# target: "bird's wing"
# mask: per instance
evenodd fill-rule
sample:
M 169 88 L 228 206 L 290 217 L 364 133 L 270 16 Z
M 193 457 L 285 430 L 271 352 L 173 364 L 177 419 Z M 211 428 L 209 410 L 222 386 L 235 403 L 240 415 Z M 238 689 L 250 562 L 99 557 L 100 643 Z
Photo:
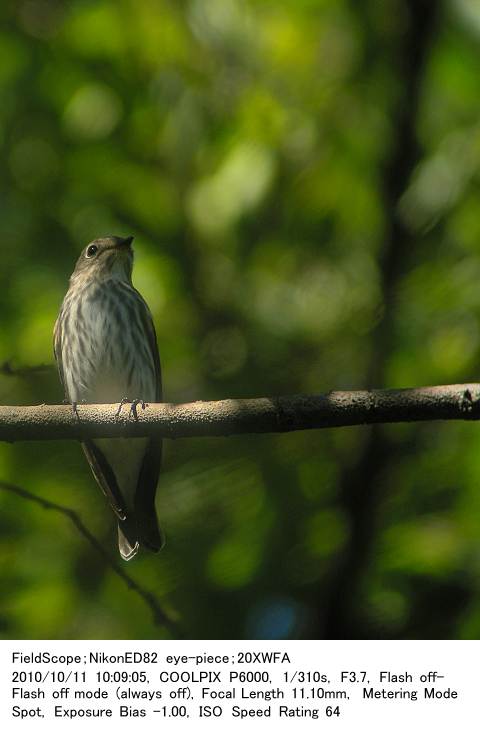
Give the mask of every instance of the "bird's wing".
M 160 471 L 162 454 L 162 440 L 151 436 L 140 468 L 135 495 L 134 502 L 136 521 L 141 542 L 145 544 L 152 550 L 160 550 L 164 542 L 158 526 L 155 508 L 155 495 Z M 156 334 L 152 318 L 147 305 L 139 293 L 137 292 L 139 299 L 139 311 L 144 331 L 146 335 L 155 369 L 156 389 L 156 401 L 160 401 L 162 397 L 162 390 L 161 369 Z
M 155 508 L 155 495 L 160 471 L 162 452 L 162 441 L 151 438 L 149 442 L 140 469 L 134 500 L 134 509 L 138 535 L 140 542 L 151 550 L 156 551 L 160 550 L 164 544 L 164 540 L 159 528 Z
M 95 478 L 108 500 L 111 507 L 121 522 L 127 518 L 128 511 L 124 499 L 120 490 L 114 473 L 108 462 L 99 447 L 92 441 L 92 440 L 88 440 L 82 443 L 82 447 Z
M 69 396 L 67 392 L 65 380 L 63 370 L 62 351 L 61 344 L 61 324 L 62 310 L 60 313 L 55 323 L 54 330 L 53 348 L 59 374 L 60 379 L 63 387 L 66 399 L 69 399 Z
M 155 369 L 156 389 L 156 400 L 159 401 L 162 397 L 162 385 L 161 370 L 158 347 L 155 329 L 152 317 L 149 310 L 148 306 L 143 298 L 137 290 L 134 291 L 138 299 L 138 309 L 144 331 L 148 341 L 149 350 L 151 354 Z

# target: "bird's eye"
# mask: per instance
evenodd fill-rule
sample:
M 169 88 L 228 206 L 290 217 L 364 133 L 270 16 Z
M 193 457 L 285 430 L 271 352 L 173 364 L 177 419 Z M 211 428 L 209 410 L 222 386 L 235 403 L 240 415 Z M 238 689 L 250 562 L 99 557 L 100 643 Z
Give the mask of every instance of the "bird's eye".
M 96 254 L 98 250 L 98 246 L 97 246 L 93 244 L 87 248 L 86 255 L 87 258 L 92 258 Z

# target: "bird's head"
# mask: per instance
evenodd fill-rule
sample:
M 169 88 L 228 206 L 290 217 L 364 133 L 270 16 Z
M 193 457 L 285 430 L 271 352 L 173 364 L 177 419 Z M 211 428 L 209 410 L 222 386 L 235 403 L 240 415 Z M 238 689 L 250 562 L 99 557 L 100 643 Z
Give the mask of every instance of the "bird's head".
M 107 279 L 111 277 L 130 283 L 132 274 L 133 262 L 133 251 L 131 246 L 134 236 L 123 238 L 116 236 L 107 236 L 103 238 L 96 239 L 88 244 L 81 253 L 71 278 L 73 280 Z

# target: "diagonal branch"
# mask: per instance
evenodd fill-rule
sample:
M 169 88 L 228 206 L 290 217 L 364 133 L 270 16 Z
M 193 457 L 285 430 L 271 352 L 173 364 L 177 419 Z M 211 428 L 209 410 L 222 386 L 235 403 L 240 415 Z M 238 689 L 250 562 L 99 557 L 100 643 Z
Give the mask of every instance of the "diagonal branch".
M 23 488 L 4 482 L 0 480 L 0 489 L 14 494 L 24 499 L 34 502 L 46 509 L 53 510 L 60 513 L 69 519 L 84 538 L 89 542 L 96 552 L 100 554 L 103 560 L 123 582 L 147 604 L 152 612 L 155 624 L 166 627 L 177 637 L 179 633 L 179 629 L 175 623 L 162 608 L 154 594 L 140 586 L 122 567 L 118 565 L 84 524 L 78 515 L 74 510 L 33 494 Z
M 462 384 L 395 390 L 334 391 L 318 395 L 301 395 L 215 401 L 200 401 L 184 404 L 149 404 L 134 417 L 126 405 L 119 417 L 116 404 L 94 404 L 78 406 L 78 413 L 74 415 L 71 406 L 59 405 L 15 406 L 0 406 L 0 441 L 71 439 L 82 440 L 87 438 L 156 436 L 170 438 L 210 436 L 228 436 L 237 434 L 279 432 L 370 424 L 440 420 L 480 420 L 480 384 Z
M 53 372 L 55 367 L 51 364 L 43 364 L 28 366 L 20 366 L 16 367 L 12 365 L 11 361 L 7 360 L 0 364 L 0 375 L 25 378 L 35 374 Z

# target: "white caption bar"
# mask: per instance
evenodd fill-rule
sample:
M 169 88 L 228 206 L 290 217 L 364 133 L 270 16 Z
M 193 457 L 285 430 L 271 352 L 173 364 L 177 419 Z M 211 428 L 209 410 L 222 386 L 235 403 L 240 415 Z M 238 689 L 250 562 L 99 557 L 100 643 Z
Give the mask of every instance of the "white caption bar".
M 254 727 L 305 729 L 315 724 L 330 729 L 404 729 L 407 723 L 418 729 L 427 723 L 443 730 L 476 717 L 478 690 L 475 670 L 478 641 L 268 641 L 122 641 L 63 641 L 47 642 L 5 641 L 0 644 L 1 668 L 0 728 L 43 731 L 73 722 L 77 728 L 119 728 L 178 730 L 201 728 L 224 729 Z

